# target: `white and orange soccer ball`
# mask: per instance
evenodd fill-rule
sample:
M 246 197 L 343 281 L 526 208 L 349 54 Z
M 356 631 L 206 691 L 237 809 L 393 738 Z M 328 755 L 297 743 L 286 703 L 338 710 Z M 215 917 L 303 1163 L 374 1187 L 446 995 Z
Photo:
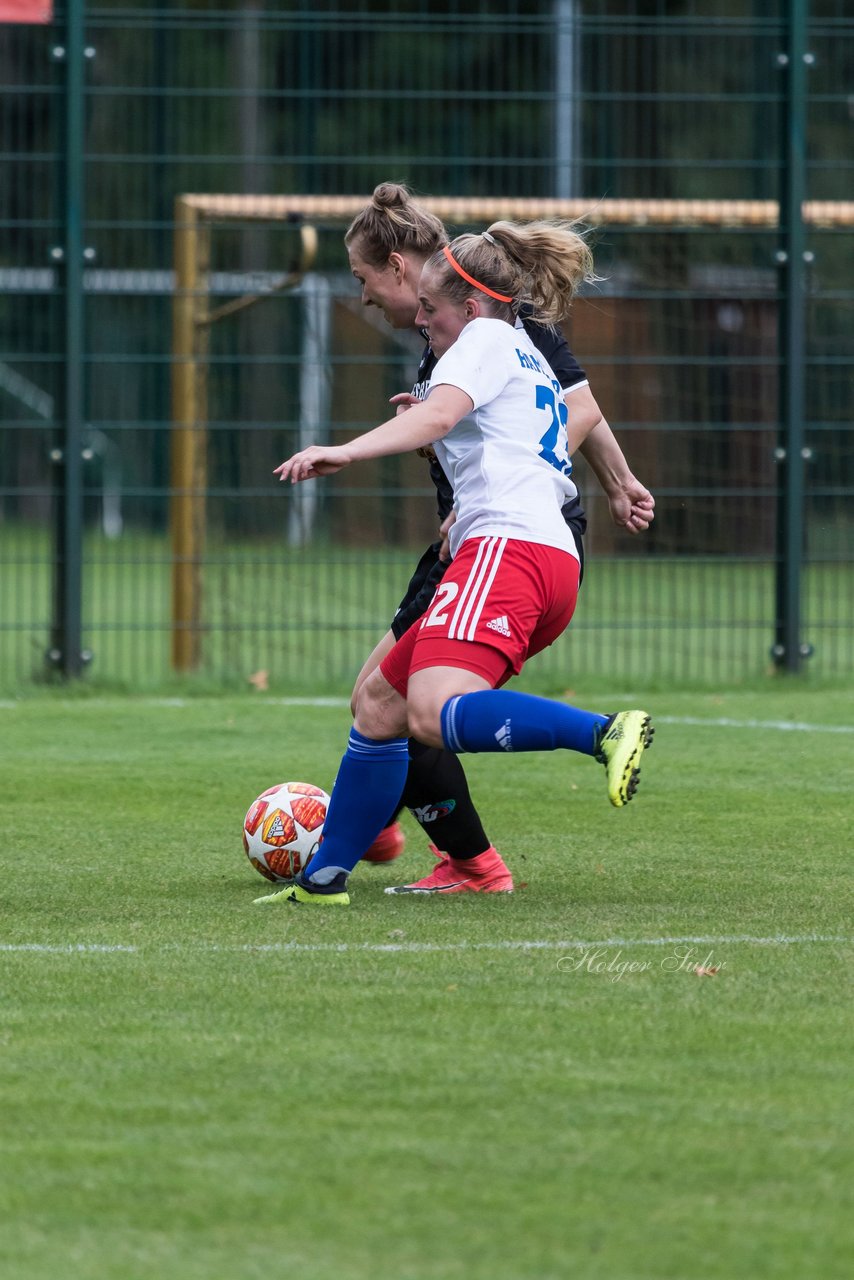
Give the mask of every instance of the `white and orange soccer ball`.
M 319 787 L 304 782 L 285 782 L 267 789 L 250 806 L 243 823 L 243 845 L 249 861 L 262 876 L 273 882 L 287 881 L 305 867 L 320 843 L 330 796 Z

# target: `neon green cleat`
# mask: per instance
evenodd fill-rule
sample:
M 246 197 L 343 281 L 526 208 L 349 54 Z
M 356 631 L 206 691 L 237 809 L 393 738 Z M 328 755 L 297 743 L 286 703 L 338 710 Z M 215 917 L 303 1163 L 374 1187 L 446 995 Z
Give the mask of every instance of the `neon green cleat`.
M 615 714 L 604 727 L 594 758 L 606 766 L 609 800 L 616 807 L 622 807 L 632 798 L 639 784 L 640 762 L 643 751 L 651 745 L 654 732 L 649 714 L 641 710 L 628 710 Z
M 349 894 L 346 890 L 346 876 L 338 875 L 329 886 L 316 886 L 304 881 L 301 875 L 277 892 L 254 899 L 254 904 L 269 904 L 283 902 L 288 902 L 294 905 L 308 904 L 313 905 L 335 905 L 342 906 L 350 904 Z

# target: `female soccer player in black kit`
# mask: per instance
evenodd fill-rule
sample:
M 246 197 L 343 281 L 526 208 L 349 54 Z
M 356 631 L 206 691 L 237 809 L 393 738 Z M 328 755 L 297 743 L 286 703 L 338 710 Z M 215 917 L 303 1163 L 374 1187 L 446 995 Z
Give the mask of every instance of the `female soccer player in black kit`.
M 380 307 L 388 324 L 397 329 L 413 329 L 418 308 L 418 286 L 425 261 L 450 241 L 442 222 L 413 201 L 407 187 L 386 182 L 375 189 L 371 202 L 354 220 L 345 237 L 351 269 L 361 286 L 363 305 Z M 570 456 L 579 449 L 603 487 L 614 521 L 633 535 L 646 529 L 654 517 L 654 499 L 648 490 L 634 477 L 590 390 L 587 379 L 559 330 L 538 325 L 522 317 L 516 322 L 524 327 L 559 379 L 569 412 L 568 432 Z M 493 848 L 471 798 L 463 767 L 455 753 L 409 740 L 410 765 L 400 808 L 407 807 L 426 832 L 435 856 L 462 861 L 478 857 Z M 366 662 L 355 684 L 353 700 L 362 684 L 412 623 L 425 611 L 448 564 L 447 531 L 453 519 L 453 492 L 436 458 L 428 448 L 430 475 L 436 488 L 441 537 L 421 557 L 389 630 Z M 364 857 L 370 862 L 390 861 L 401 853 L 405 841 L 397 819 L 399 808 Z M 575 539 L 580 559 L 586 519 L 578 498 L 563 508 L 563 516 Z M 411 398 L 419 399 L 436 362 L 429 345 L 424 352 Z M 505 876 L 499 886 L 475 876 L 466 885 L 472 892 L 509 891 Z M 415 891 L 431 892 L 431 875 L 409 886 Z

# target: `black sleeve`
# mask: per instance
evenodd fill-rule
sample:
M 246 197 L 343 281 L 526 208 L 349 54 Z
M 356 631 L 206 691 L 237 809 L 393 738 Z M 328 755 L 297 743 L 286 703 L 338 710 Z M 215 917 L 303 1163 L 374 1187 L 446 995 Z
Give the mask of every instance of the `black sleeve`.
M 434 452 L 431 447 L 423 452 L 429 459 L 430 478 L 436 489 L 437 495 L 437 510 L 440 524 L 444 520 L 453 508 L 453 491 Z M 428 344 L 422 354 L 416 381 L 411 392 L 420 400 L 424 398 L 430 378 L 437 362 L 436 358 Z
M 453 490 L 440 464 L 434 455 L 430 462 L 430 473 L 431 479 L 436 489 L 437 499 L 437 511 L 440 523 L 443 522 L 453 508 Z
M 564 334 L 559 328 L 553 328 L 541 325 L 528 318 L 523 317 L 523 326 L 534 344 L 545 357 L 559 381 L 562 388 L 566 390 L 587 380 L 587 376 L 568 347 Z

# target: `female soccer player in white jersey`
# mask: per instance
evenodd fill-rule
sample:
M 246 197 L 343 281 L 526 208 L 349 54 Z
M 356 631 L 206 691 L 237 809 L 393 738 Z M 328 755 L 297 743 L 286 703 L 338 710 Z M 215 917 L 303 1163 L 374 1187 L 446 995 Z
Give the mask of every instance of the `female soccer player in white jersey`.
M 406 186 L 383 182 L 351 224 L 345 237 L 351 268 L 362 289 L 362 304 L 379 308 L 392 328 L 417 329 L 418 284 L 425 261 L 450 240 L 441 221 L 412 198 Z M 570 351 L 559 328 L 537 324 L 523 311 L 516 319 L 554 370 L 569 406 L 570 453 L 579 447 L 602 485 L 614 521 L 632 534 L 645 529 L 653 518 L 654 500 L 648 490 L 634 477 L 593 396 L 585 374 Z M 405 840 L 396 820 L 404 804 L 417 819 L 433 845 L 459 860 L 467 860 L 493 848 L 469 792 L 466 776 L 457 755 L 411 740 L 409 772 L 400 804 L 365 856 L 368 861 L 386 861 L 400 854 Z M 388 630 L 363 667 L 354 692 L 411 624 L 423 615 L 448 564 L 447 546 L 437 539 L 422 555 Z M 436 488 L 438 522 L 453 519 L 453 490 L 432 449 L 427 449 L 430 476 Z M 573 535 L 583 565 L 584 510 L 577 494 L 563 505 L 562 516 Z M 419 399 L 425 394 L 437 358 L 429 343 L 424 350 L 412 394 Z M 491 888 L 486 882 L 470 882 L 480 890 Z
M 425 400 L 402 396 L 406 412 L 342 446 L 309 446 L 281 464 L 276 474 L 293 483 L 331 474 L 355 462 L 433 445 L 453 487 L 456 520 L 450 531 L 452 560 L 427 614 L 410 628 L 363 683 L 357 695 L 354 728 L 334 786 L 320 849 L 292 885 L 261 900 L 346 906 L 348 875 L 372 842 L 400 797 L 408 767 L 407 736 L 454 752 L 574 750 L 601 760 L 607 770 L 609 800 L 617 807 L 629 802 L 637 785 L 641 755 L 653 736 L 648 713 L 635 709 L 608 716 L 502 688 L 527 659 L 553 642 L 569 624 L 576 602 L 580 559 L 560 509 L 574 492 L 561 387 L 546 361 L 514 323 L 521 304 L 547 325 L 564 319 L 579 283 L 592 275 L 592 258 L 585 242 L 568 224 L 498 222 L 480 236 L 464 235 L 427 261 L 420 280 L 418 318 L 438 359 Z M 475 859 L 444 859 L 427 880 L 391 892 L 466 892 L 477 878 L 512 889 L 510 872 L 492 848 Z

